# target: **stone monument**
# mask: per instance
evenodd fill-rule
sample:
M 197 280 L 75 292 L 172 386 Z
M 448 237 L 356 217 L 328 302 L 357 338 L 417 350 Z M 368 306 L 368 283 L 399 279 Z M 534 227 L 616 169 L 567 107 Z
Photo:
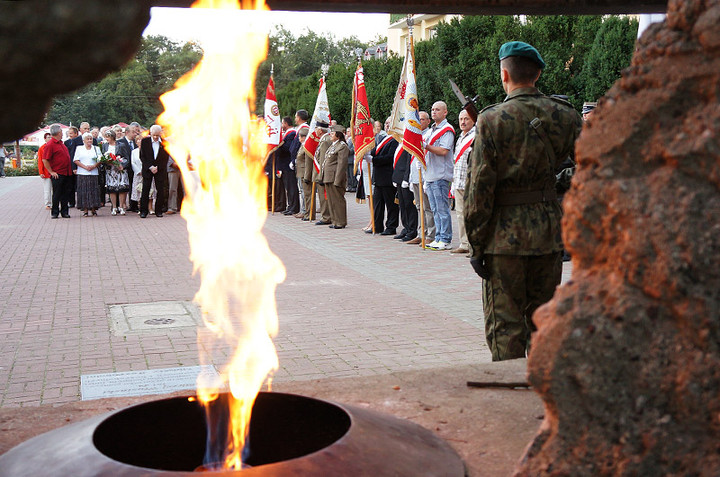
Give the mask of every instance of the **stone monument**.
M 553 300 L 534 314 L 538 329 L 529 359 L 529 381 L 544 401 L 545 417 L 539 431 L 516 470 L 516 475 L 592 476 L 607 475 L 720 475 L 720 0 L 670 0 L 666 22 L 651 26 L 640 39 L 631 65 L 604 98 L 576 144 L 578 171 L 565 201 L 564 240 L 573 257 L 573 281 L 558 289 Z

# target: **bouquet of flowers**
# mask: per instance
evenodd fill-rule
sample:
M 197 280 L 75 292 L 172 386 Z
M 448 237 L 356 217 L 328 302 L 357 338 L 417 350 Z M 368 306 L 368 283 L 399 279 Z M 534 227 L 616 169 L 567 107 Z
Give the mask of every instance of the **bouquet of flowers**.
M 98 165 L 103 165 L 107 167 L 114 167 L 121 166 L 122 162 L 120 158 L 112 153 L 106 152 L 101 154 L 97 157 L 97 161 Z

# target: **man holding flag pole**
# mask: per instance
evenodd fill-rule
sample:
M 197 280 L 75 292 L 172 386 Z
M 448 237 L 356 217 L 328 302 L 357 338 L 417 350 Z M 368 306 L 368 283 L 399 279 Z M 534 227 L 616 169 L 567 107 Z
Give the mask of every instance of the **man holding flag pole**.
M 419 186 L 420 198 L 415 198 L 420 202 L 421 240 L 421 246 L 425 249 L 425 235 L 423 189 L 422 171 L 426 166 L 422 132 L 424 128 L 421 122 L 419 114 L 419 105 L 415 75 L 415 66 L 413 36 L 413 21 L 412 16 L 408 15 L 409 38 L 407 50 L 398 88 L 391 113 L 389 133 L 398 140 L 404 150 L 408 152 L 414 160 L 420 161 L 421 166 L 419 170 Z
M 358 54 L 358 65 L 354 77 L 352 93 L 351 127 L 352 141 L 355 149 L 354 170 L 354 174 L 358 174 L 358 171 L 367 171 L 367 177 L 363 177 L 363 181 L 368 181 L 369 188 L 369 192 L 371 223 L 371 231 L 375 234 L 375 226 L 372 193 L 372 181 L 370 175 L 370 161 L 368 155 L 369 151 L 375 147 L 375 139 L 372 121 L 369 108 L 363 70 L 360 57 L 362 50 L 358 49 L 356 53 Z M 360 185 L 358 185 L 358 191 L 360 191 Z M 362 169 L 364 165 L 367 169 Z
M 281 120 L 277 103 L 275 92 L 273 75 L 274 65 L 271 65 L 271 70 L 269 82 L 266 91 L 266 97 L 264 105 L 264 118 L 266 125 L 266 138 L 267 150 L 265 159 L 266 163 L 272 153 L 271 186 L 271 208 L 273 216 L 275 211 L 275 182 L 277 170 L 275 161 L 276 157 L 275 152 L 281 144 Z

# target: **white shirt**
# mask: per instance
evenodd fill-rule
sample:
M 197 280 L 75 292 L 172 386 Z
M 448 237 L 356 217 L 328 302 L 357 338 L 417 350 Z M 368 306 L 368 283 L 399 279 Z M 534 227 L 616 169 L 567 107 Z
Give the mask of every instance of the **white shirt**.
M 158 155 L 159 151 L 160 143 L 159 141 L 154 141 L 153 139 L 152 144 L 152 146 L 154 154 L 154 159 L 156 159 Z
M 97 161 L 97 158 L 100 154 L 99 147 L 93 146 L 88 150 L 84 144 L 75 149 L 75 153 L 73 161 L 77 161 L 86 166 L 96 165 Z M 90 171 L 78 166 L 77 171 L 77 175 L 98 175 L 98 169 L 94 169 Z
M 131 163 L 134 175 L 140 174 L 142 170 L 142 162 L 140 159 L 140 148 L 134 148 L 131 153 Z

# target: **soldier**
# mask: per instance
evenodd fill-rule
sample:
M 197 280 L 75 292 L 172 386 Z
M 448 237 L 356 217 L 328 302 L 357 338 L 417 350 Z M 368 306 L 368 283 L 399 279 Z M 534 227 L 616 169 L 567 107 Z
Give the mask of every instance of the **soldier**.
M 319 221 L 315 222 L 315 225 L 331 225 L 331 218 L 326 196 L 325 189 L 322 179 L 322 165 L 324 161 L 326 152 L 332 141 L 328 132 L 328 123 L 318 122 L 316 124 L 319 133 L 325 133 L 321 138 L 315 152 L 315 159 L 320 166 L 320 172 L 313 165 L 312 174 L 312 182 L 316 182 L 317 198 L 317 202 L 319 206 L 321 217 Z
M 345 128 L 340 125 L 333 125 L 329 136 L 332 142 L 325 154 L 322 171 L 322 181 L 326 190 L 329 209 L 332 223 L 329 227 L 335 229 L 343 229 L 347 224 L 347 207 L 345 197 L 347 182 L 347 165 L 349 150 L 344 135 Z
M 580 115 L 564 100 L 544 96 L 535 86 L 545 64 L 538 51 L 522 41 L 503 44 L 499 51 L 502 84 L 507 96 L 503 102 L 483 109 L 478 120 L 478 128 L 470 160 L 470 170 L 466 191 L 464 216 L 472 254 L 471 264 L 478 275 L 483 278 L 483 300 L 486 336 L 494 361 L 525 357 L 530 345 L 530 334 L 536 329 L 531 320 L 533 312 L 552 297 L 562 274 L 560 222 L 562 213 L 555 194 L 555 169 L 571 153 L 582 126 Z

